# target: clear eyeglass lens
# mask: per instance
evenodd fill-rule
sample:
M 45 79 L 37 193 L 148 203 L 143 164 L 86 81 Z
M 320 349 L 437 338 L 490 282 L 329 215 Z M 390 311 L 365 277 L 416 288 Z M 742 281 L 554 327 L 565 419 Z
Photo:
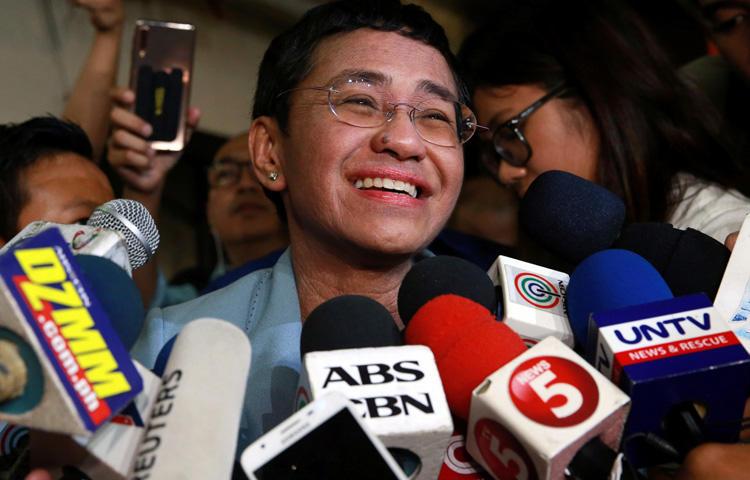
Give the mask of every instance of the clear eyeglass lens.
M 501 127 L 494 133 L 493 140 L 496 152 L 512 165 L 516 166 L 520 166 L 524 164 L 528 155 L 528 150 L 526 146 L 512 129 L 508 127 Z
M 476 121 L 471 109 L 461 104 L 436 97 L 421 102 L 414 106 L 404 106 L 413 109 L 412 120 L 418 134 L 426 141 L 441 146 L 455 146 L 468 140 L 474 133 Z M 395 107 L 385 100 L 386 94 L 379 88 L 364 80 L 354 80 L 350 79 L 333 86 L 330 91 L 330 101 L 333 112 L 342 122 L 359 127 L 376 127 L 384 124 Z M 456 119 L 461 118 L 460 124 Z

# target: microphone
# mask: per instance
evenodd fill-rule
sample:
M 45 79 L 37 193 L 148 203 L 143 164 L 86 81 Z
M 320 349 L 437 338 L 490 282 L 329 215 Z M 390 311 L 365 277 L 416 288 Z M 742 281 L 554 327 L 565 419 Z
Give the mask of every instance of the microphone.
M 203 318 L 188 323 L 177 336 L 161 382 L 161 386 L 150 414 L 143 437 L 133 464 L 132 479 L 209 478 L 231 478 L 245 391 L 251 360 L 251 345 L 245 333 L 230 323 L 215 319 Z M 210 425 L 201 422 L 210 415 Z
M 640 255 L 650 262 L 662 276 L 675 296 L 704 292 L 711 298 L 715 298 L 729 260 L 730 252 L 725 246 L 713 238 L 691 228 L 684 230 L 677 229 L 668 224 L 656 223 L 641 223 L 627 226 L 622 232 L 619 239 L 614 243 L 613 247 L 632 251 Z
M 79 254 L 74 258 L 77 264 L 91 285 L 94 296 L 99 300 L 113 327 L 124 346 L 128 350 L 135 344 L 144 323 L 146 314 L 140 292 L 130 276 L 121 268 L 113 262 L 105 258 L 93 255 Z
M 419 308 L 435 297 L 448 293 L 452 293 L 472 300 L 493 313 L 498 310 L 498 301 L 496 289 L 488 279 L 487 274 L 474 264 L 461 258 L 441 255 L 425 259 L 415 264 L 403 280 L 398 295 L 398 308 L 400 317 L 405 322 L 412 318 Z
M 492 282 L 501 288 L 503 304 L 503 321 L 517 333 L 518 333 L 527 345 L 531 346 L 550 336 L 557 338 L 570 347 L 574 344 L 573 332 L 569 323 L 565 299 L 569 277 L 566 273 L 500 255 L 488 272 Z
M 153 218 L 142 204 L 134 200 L 122 199 L 114 199 L 96 208 L 87 222 L 88 225 L 119 232 L 123 235 L 127 247 L 130 263 L 133 269 L 138 269 L 154 256 L 158 248 L 160 240 L 159 233 Z
M 715 308 L 723 318 L 728 320 L 732 329 L 748 351 L 750 351 L 750 325 L 748 321 L 750 314 L 750 270 L 748 266 L 750 262 L 750 215 L 745 218 L 734 247 L 714 301 Z
M 453 423 L 432 352 L 425 346 L 402 346 L 401 336 L 391 314 L 376 301 L 362 296 L 349 295 L 331 299 L 317 307 L 303 323 L 301 335 L 301 353 L 304 358 L 297 398 L 297 409 L 330 391 L 337 391 L 353 402 L 369 428 L 379 438 L 410 474 L 421 464 L 415 479 L 436 479 L 443 462 L 443 456 L 453 431 Z
M 553 170 L 542 173 L 531 183 L 519 205 L 519 223 L 526 232 L 543 246 L 569 262 L 576 264 L 593 253 L 610 247 L 618 236 L 625 220 L 626 208 L 621 199 L 607 189 L 587 180 L 567 172 Z
M 45 230 L 54 227 L 58 228 L 75 254 L 88 254 L 106 258 L 114 262 L 129 273 L 145 264 L 155 253 L 159 244 L 159 234 L 153 219 L 144 206 L 135 200 L 117 199 L 108 202 L 96 208 L 86 225 L 63 225 L 42 221 L 33 222 L 27 226 L 5 245 L 0 251 L 0 256 L 17 243 L 36 235 Z
M 407 343 L 427 345 L 433 350 L 451 409 L 457 416 L 470 421 L 467 437 L 469 453 L 496 478 L 510 478 L 510 471 L 505 472 L 472 446 L 478 435 L 489 442 L 490 453 L 494 452 L 518 473 L 539 474 L 539 478 L 548 478 L 550 469 L 565 467 L 582 444 L 577 442 L 584 438 L 588 441 L 606 431 L 604 438 L 612 446 L 619 439 L 617 425 L 621 425 L 626 411 L 627 398 L 582 360 L 578 360 L 586 374 L 592 377 L 598 392 L 602 391 L 607 399 L 617 399 L 608 403 L 596 402 L 596 415 L 576 420 L 580 424 L 573 435 L 561 435 L 555 427 L 537 427 L 536 433 L 545 428 L 542 437 L 524 437 L 522 432 L 504 435 L 498 440 L 498 431 L 523 421 L 523 415 L 515 409 L 515 419 L 492 420 L 490 432 L 485 427 L 491 423 L 480 423 L 475 417 L 482 412 L 491 419 L 503 418 L 497 400 L 507 396 L 507 388 L 503 386 L 487 397 L 480 397 L 488 385 L 485 380 L 505 371 L 502 366 L 520 356 L 527 357 L 530 352 L 545 352 L 551 342 L 556 356 L 578 357 L 557 340 L 550 338 L 543 341 L 531 350 L 527 349 L 519 336 L 504 324 L 497 322 L 492 314 L 485 308 L 471 300 L 448 293 L 427 301 L 410 320 L 403 313 L 401 318 L 408 321 L 405 336 Z M 542 392 L 536 402 L 544 404 L 557 394 L 556 389 L 547 397 L 542 397 L 549 392 Z M 408 296 L 409 292 L 403 290 L 408 283 L 406 279 L 398 296 Z M 485 401 L 489 402 L 486 407 L 478 406 Z M 500 385 L 491 380 L 490 386 Z M 526 426 L 534 423 L 526 419 Z M 515 438 L 523 438 L 523 444 Z
M 705 441 L 732 442 L 737 440 L 743 417 L 743 409 L 750 390 L 750 357 L 737 338 L 704 294 L 696 294 L 608 311 L 592 313 L 592 337 L 596 347 L 591 349 L 591 360 L 599 370 L 614 381 L 632 398 L 633 406 L 625 431 L 624 452 L 634 466 L 643 467 L 681 460 L 690 449 Z
M 589 319 L 592 312 L 604 311 L 666 299 L 673 298 L 672 292 L 661 276 L 651 264 L 640 256 L 627 250 L 611 249 L 595 253 L 581 262 L 571 275 L 567 290 L 568 318 L 580 351 L 585 351 L 589 345 Z
M 146 430 L 146 422 L 156 400 L 160 389 L 161 379 L 134 360 L 136 367 L 143 380 L 143 389 L 127 407 L 97 430 L 91 437 L 71 436 L 40 431 L 31 431 L 30 444 L 32 468 L 45 468 L 57 479 L 60 475 L 69 478 L 65 473 L 75 471 L 79 475 L 72 478 L 90 478 L 100 480 L 126 480 L 130 478 L 136 451 Z
M 11 423 L 54 432 L 89 436 L 133 400 L 142 388 L 141 378 L 89 282 L 77 265 L 70 249 L 57 229 L 49 229 L 16 245 L 0 257 L 0 349 L 2 353 L 0 383 L 0 419 Z

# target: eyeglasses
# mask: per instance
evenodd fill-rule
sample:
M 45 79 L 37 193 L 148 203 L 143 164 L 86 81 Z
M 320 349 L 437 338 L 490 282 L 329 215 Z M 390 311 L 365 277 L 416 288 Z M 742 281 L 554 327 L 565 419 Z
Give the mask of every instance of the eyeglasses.
M 387 93 L 383 88 L 364 78 L 345 78 L 329 86 L 296 88 L 282 92 L 279 96 L 297 90 L 313 89 L 328 92 L 328 105 L 330 110 L 339 121 L 355 127 L 372 128 L 381 126 L 393 119 L 398 108 L 402 106 L 406 107 L 410 119 L 418 135 L 427 142 L 443 147 L 457 147 L 469 140 L 478 128 L 486 128 L 477 124 L 475 114 L 464 104 L 437 96 L 431 97 L 414 105 L 406 103 L 393 103 L 386 100 Z
M 221 188 L 230 187 L 238 184 L 241 178 L 243 170 L 249 171 L 249 162 L 240 162 L 229 160 L 221 160 L 211 164 L 208 169 L 208 183 L 213 188 Z
M 518 167 L 524 166 L 529 160 L 533 152 L 521 128 L 523 123 L 526 119 L 550 100 L 565 92 L 568 87 L 564 84 L 560 84 L 512 118 L 496 128 L 492 134 L 492 146 L 494 151 L 485 150 L 482 154 L 482 160 L 485 166 L 493 176 L 497 174 L 500 162 L 498 156 L 509 164 Z
M 710 30 L 715 34 L 719 35 L 732 33 L 740 27 L 747 29 L 750 25 L 747 18 L 750 11 L 747 2 L 727 0 L 715 2 L 708 5 L 702 11 L 703 15 L 708 21 Z

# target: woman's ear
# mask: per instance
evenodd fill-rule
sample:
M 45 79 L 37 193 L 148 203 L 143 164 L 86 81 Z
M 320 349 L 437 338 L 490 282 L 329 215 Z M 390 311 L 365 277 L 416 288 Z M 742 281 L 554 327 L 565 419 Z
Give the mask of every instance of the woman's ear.
M 267 116 L 262 116 L 255 119 L 251 125 L 248 136 L 248 144 L 252 166 L 257 178 L 263 187 L 271 191 L 282 192 L 286 187 L 286 181 L 281 160 L 281 144 L 279 140 L 283 134 L 280 129 L 276 120 Z

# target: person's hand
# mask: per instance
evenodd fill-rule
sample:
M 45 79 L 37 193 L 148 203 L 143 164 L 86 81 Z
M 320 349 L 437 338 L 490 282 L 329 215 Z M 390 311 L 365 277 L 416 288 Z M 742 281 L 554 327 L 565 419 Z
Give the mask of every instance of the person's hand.
M 676 475 L 674 480 L 708 480 L 712 479 L 733 480 L 740 480 L 747 479 L 750 468 L 750 444 L 730 444 L 706 443 L 697 447 L 690 452 Z
M 113 94 L 114 105 L 110 116 L 113 127 L 113 132 L 110 139 L 108 154 L 108 160 L 116 172 L 122 179 L 127 187 L 132 189 L 141 194 L 153 194 L 158 193 L 163 185 L 167 174 L 176 163 L 182 152 L 157 153 L 150 146 L 146 138 L 152 134 L 152 127 L 145 121 L 129 110 L 135 100 L 134 92 L 125 88 L 119 88 Z M 199 120 L 201 112 L 195 108 L 190 108 L 187 117 L 187 125 L 186 142 Z
M 92 25 L 100 32 L 107 32 L 121 27 L 124 21 L 124 12 L 122 0 L 73 0 L 75 5 L 83 8 L 89 11 Z
M 725 246 L 731 251 L 732 251 L 735 245 L 739 235 L 739 230 L 728 235 L 725 240 Z
M 47 471 L 40 469 L 35 469 L 28 474 L 25 478 L 25 480 L 53 480 L 51 474 Z

